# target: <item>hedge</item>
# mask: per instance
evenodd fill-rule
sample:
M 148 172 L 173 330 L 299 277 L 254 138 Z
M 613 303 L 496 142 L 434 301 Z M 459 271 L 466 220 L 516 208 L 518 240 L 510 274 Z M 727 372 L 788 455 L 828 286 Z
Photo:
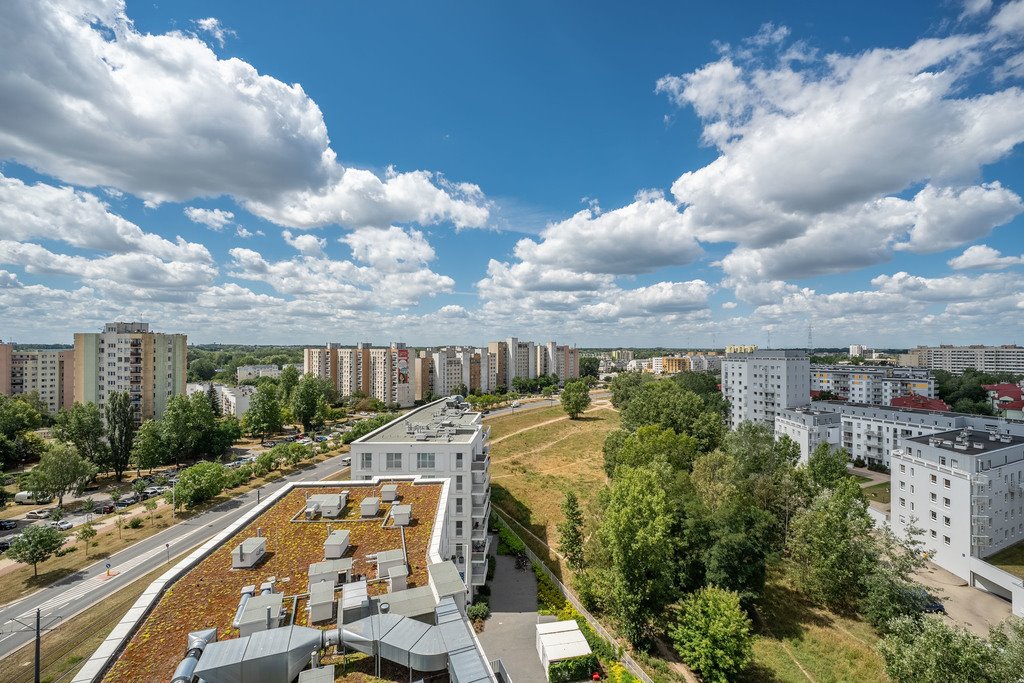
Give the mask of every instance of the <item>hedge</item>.
M 590 681 L 593 673 L 600 670 L 600 666 L 597 656 L 592 653 L 586 655 L 553 662 L 548 666 L 548 675 L 551 683 L 572 683 L 578 681 Z
M 505 555 L 514 555 L 525 552 L 526 547 L 523 541 L 505 525 L 501 524 L 498 529 L 499 537 L 498 553 Z

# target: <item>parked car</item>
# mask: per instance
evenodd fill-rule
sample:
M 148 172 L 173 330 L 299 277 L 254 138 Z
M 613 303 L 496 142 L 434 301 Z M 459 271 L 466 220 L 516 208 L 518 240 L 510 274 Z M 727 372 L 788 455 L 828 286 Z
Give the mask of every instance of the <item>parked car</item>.
M 52 509 L 39 509 L 31 511 L 26 515 L 26 519 L 44 519 L 49 518 L 51 513 Z
M 162 487 L 152 486 L 143 490 L 143 494 L 145 498 L 149 499 L 148 498 L 159 495 L 161 493 L 160 488 Z
M 315 439 L 316 442 L 322 443 L 328 441 L 328 437 L 326 436 L 317 436 Z
M 270 448 L 276 445 L 276 442 L 272 440 L 268 440 L 270 441 L 265 441 L 261 442 L 261 446 L 265 447 Z
M 8 550 L 10 546 L 14 539 L 11 537 L 9 538 L 0 539 L 0 552 L 4 552 Z
M 101 503 L 97 503 L 94 510 L 94 514 L 109 514 L 115 512 L 115 504 L 111 501 Z
M 351 464 L 351 458 L 350 456 L 346 456 L 342 458 L 341 462 L 346 466 L 350 466 Z
M 0 520 L 0 530 L 7 530 L 16 529 L 17 525 L 16 521 L 12 520 Z
M 14 499 L 16 504 L 45 504 L 52 501 L 54 497 L 43 494 L 37 494 L 27 491 L 21 491 L 16 493 Z
M 61 519 L 63 520 L 53 521 L 49 523 L 50 526 L 57 529 L 61 531 L 65 531 L 69 530 L 73 528 L 73 524 L 69 520 Z
M 123 508 L 134 504 L 139 502 L 139 498 L 133 494 L 122 497 L 114 505 L 119 508 Z

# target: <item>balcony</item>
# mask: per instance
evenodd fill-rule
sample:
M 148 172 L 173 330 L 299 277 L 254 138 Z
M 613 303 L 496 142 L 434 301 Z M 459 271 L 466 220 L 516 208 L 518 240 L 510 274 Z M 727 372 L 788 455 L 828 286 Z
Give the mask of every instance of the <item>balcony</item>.
M 472 495 L 472 504 L 474 509 L 483 507 L 489 502 L 491 489 L 488 487 L 480 491 L 473 490 Z
M 483 585 L 486 581 L 486 577 L 488 564 L 488 560 L 486 559 L 481 563 L 473 562 L 471 566 L 471 584 L 475 586 Z
M 489 552 L 490 544 L 490 536 L 485 533 L 484 540 L 481 541 L 473 540 L 471 545 L 472 549 L 472 562 L 484 561 Z
M 471 472 L 486 472 L 489 468 L 489 454 L 477 454 L 479 455 L 474 455 L 471 467 Z
M 489 534 L 487 524 L 475 523 L 471 531 L 471 541 L 475 543 L 486 541 L 489 537 Z
M 490 476 L 488 471 L 476 471 L 472 473 L 472 493 L 481 493 L 489 488 L 490 480 Z

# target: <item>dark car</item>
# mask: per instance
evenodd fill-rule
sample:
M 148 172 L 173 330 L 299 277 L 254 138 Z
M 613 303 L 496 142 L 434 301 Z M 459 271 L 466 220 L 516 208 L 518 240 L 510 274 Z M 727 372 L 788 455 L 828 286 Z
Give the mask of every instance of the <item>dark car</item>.
M 16 529 L 17 525 L 16 521 L 12 520 L 0 520 L 0 530 L 7 530 Z
M 9 539 L 0 539 L 0 552 L 4 552 L 8 550 L 11 544 Z
M 95 514 L 107 514 L 115 512 L 115 507 L 114 502 L 110 501 L 108 502 L 100 503 L 96 505 L 95 510 Z

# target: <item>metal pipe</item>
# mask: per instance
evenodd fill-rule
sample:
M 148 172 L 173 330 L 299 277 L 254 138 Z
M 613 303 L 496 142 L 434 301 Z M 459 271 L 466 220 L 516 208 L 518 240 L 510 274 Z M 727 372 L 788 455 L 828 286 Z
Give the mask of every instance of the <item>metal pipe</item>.
M 192 683 L 195 671 L 202 653 L 208 644 L 216 640 L 216 629 L 207 629 L 190 633 L 188 637 L 188 646 L 185 656 L 176 669 L 170 683 Z
M 255 594 L 255 586 L 248 586 L 242 589 L 239 605 L 234 619 L 232 623 L 232 627 L 239 628 L 244 609 L 248 601 Z

